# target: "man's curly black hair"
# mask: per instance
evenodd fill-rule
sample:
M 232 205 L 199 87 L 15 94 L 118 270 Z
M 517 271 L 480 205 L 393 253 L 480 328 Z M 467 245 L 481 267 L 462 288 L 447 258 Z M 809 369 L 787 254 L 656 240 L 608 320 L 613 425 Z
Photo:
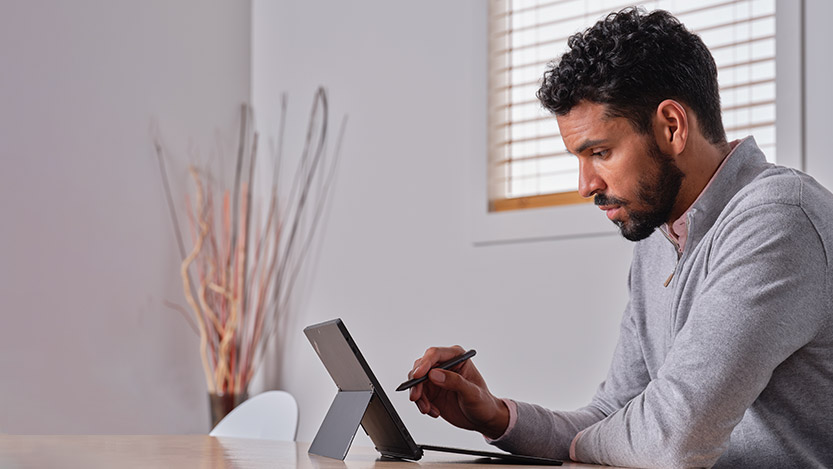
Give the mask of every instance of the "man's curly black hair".
M 569 50 L 544 75 L 543 84 L 536 94 L 542 105 L 556 115 L 565 115 L 582 100 L 607 105 L 608 116 L 627 118 L 636 130 L 644 134 L 652 133 L 652 118 L 659 104 L 666 99 L 673 99 L 689 106 L 695 112 L 701 131 L 711 143 L 718 144 L 726 141 L 721 115 L 716 65 L 712 56 L 699 36 L 688 31 L 676 18 L 666 11 L 658 10 L 648 13 L 638 8 L 631 7 L 609 15 L 585 31 L 571 36 L 568 41 Z

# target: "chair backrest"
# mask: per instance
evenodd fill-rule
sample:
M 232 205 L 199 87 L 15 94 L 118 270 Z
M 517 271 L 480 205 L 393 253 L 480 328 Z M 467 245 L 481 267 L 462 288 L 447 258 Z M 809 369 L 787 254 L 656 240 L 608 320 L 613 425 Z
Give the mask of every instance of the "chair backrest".
M 284 391 L 268 391 L 252 397 L 239 405 L 221 420 L 210 432 L 209 436 L 248 438 L 288 441 L 294 441 L 296 433 L 298 420 L 298 409 L 296 401 L 292 395 Z

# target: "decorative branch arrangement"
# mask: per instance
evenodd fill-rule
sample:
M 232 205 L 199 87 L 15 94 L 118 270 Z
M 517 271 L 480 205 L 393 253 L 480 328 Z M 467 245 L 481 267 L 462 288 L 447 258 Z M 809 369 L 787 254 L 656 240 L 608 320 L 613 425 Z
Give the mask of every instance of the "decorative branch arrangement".
M 285 95 L 282 100 L 277 149 L 274 153 L 272 178 L 269 190 L 255 191 L 255 165 L 258 152 L 258 133 L 251 130 L 252 112 L 246 104 L 242 107 L 239 141 L 232 189 L 224 188 L 206 170 L 191 166 L 189 172 L 194 185 L 193 194 L 185 199 L 191 246 L 187 251 L 171 189 L 161 143 L 157 137 L 155 144 L 161 175 L 182 261 L 180 270 L 185 298 L 191 310 L 200 339 L 200 352 L 208 390 L 211 394 L 239 394 L 245 391 L 264 355 L 271 338 L 286 325 L 290 312 L 293 289 L 312 247 L 333 183 L 346 121 L 342 121 L 335 149 L 330 155 L 327 150 L 329 113 L 326 91 L 319 87 L 314 97 L 303 149 L 288 191 L 280 184 L 283 141 L 287 107 Z M 256 200 L 258 192 L 269 198 L 266 204 Z

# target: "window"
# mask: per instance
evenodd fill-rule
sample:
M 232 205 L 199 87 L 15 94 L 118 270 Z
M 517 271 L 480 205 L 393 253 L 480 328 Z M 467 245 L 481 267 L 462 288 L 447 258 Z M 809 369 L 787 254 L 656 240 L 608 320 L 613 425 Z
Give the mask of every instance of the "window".
M 566 50 L 567 37 L 585 29 L 609 13 L 633 4 L 618 0 L 491 0 L 489 15 L 489 164 L 488 179 L 489 211 L 499 211 L 584 202 L 577 192 L 578 168 L 576 159 L 564 148 L 555 119 L 540 106 L 535 94 L 548 63 L 557 58 Z M 718 69 L 724 125 L 729 141 L 752 134 L 771 162 L 776 158 L 775 137 L 775 0 L 656 0 L 637 3 L 647 10 L 664 9 L 674 14 L 691 30 L 699 34 L 714 56 Z

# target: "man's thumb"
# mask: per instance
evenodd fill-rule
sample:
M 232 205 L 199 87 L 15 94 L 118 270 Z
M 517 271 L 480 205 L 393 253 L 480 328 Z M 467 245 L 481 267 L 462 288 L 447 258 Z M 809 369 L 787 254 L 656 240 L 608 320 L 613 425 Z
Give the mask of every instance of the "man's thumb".
M 429 378 L 431 382 L 440 388 L 461 393 L 466 393 L 473 384 L 469 382 L 459 374 L 454 372 L 440 369 L 434 369 L 429 372 Z

